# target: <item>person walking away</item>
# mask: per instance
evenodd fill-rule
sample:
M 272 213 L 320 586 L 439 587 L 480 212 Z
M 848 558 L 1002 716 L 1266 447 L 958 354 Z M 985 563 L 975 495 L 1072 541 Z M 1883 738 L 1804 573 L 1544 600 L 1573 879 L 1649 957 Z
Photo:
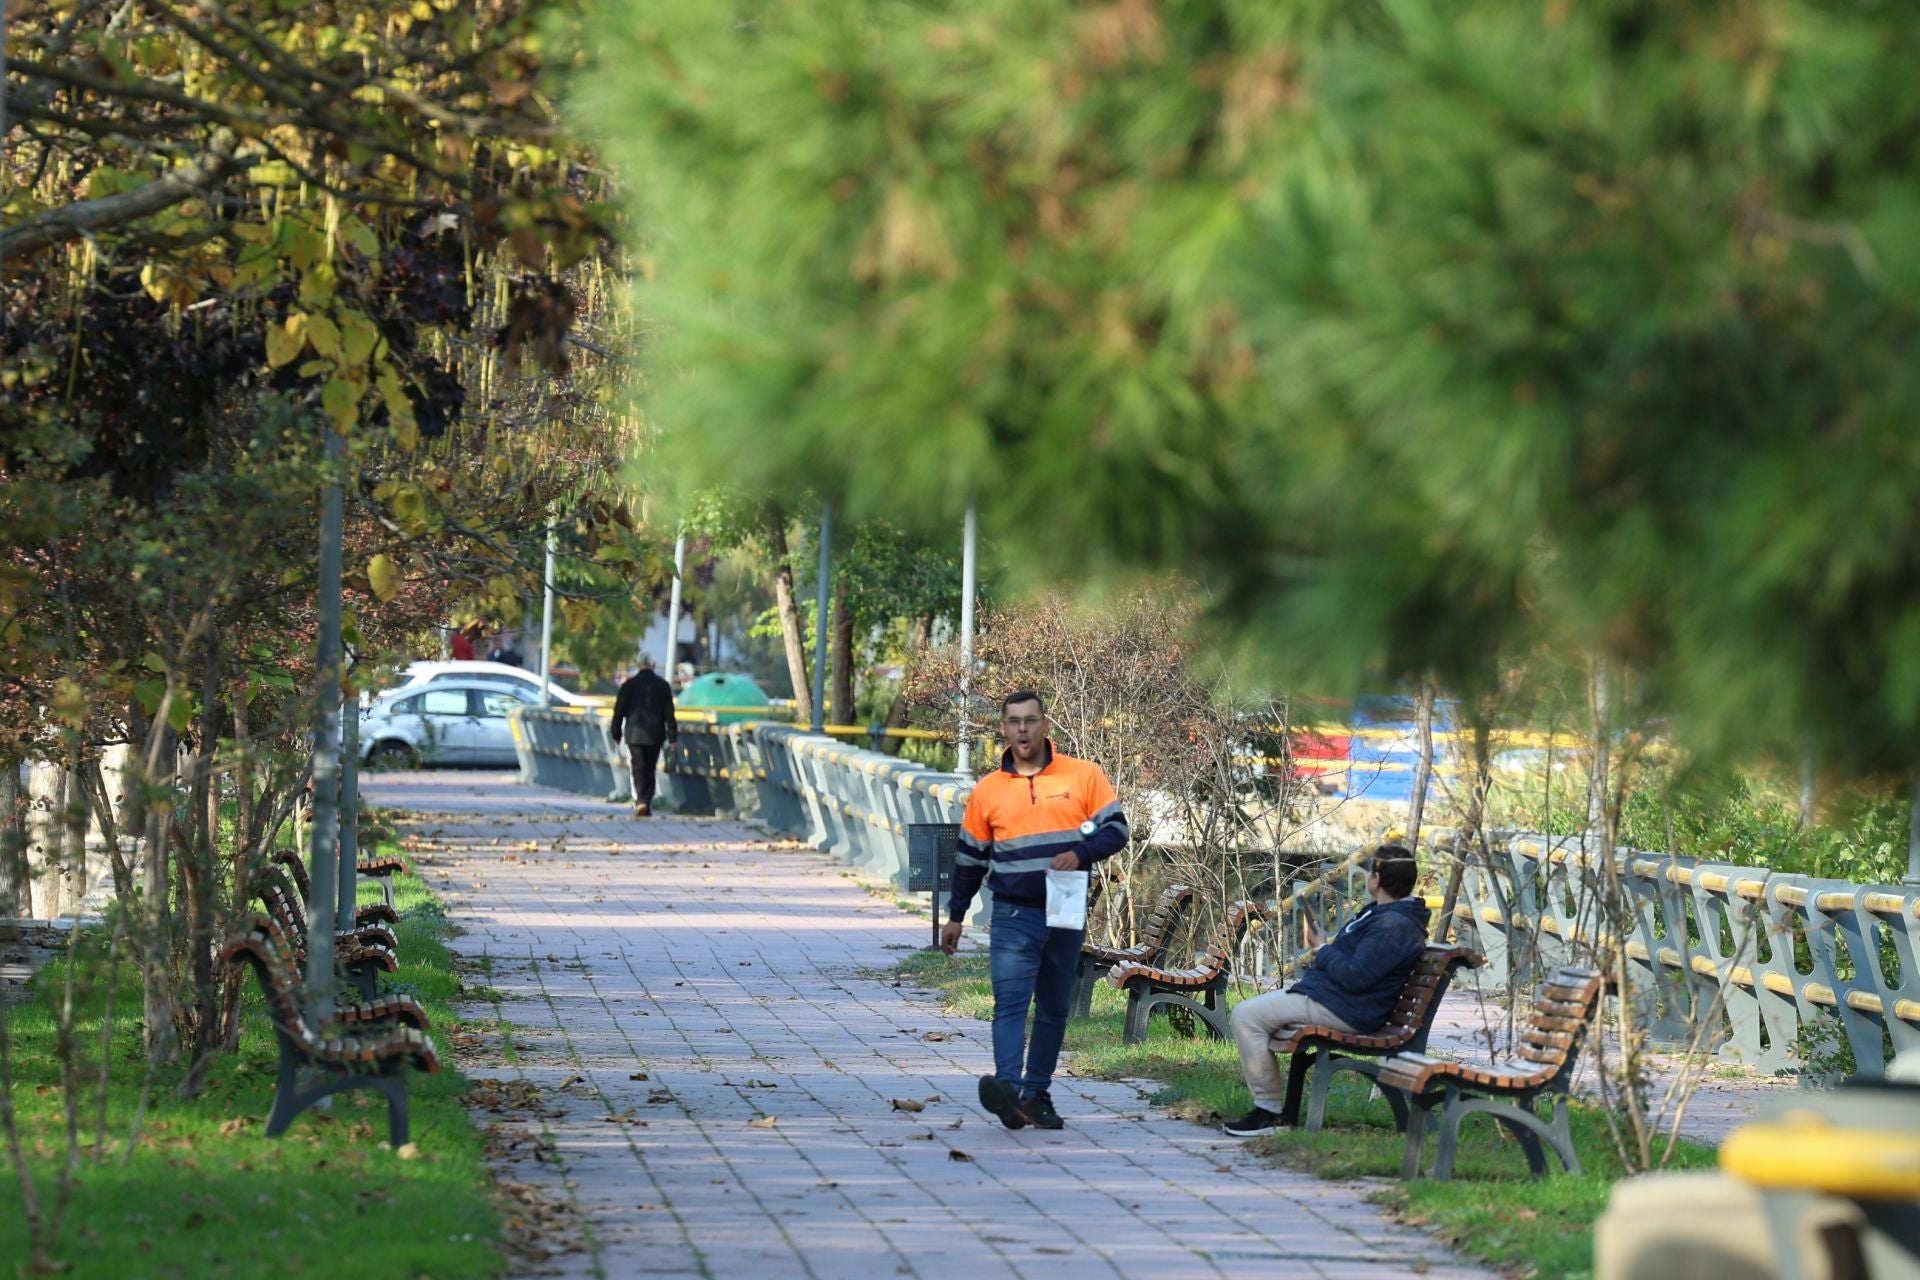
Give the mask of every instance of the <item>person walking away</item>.
M 1292 990 L 1271 992 L 1242 1001 L 1231 1012 L 1229 1023 L 1254 1105 L 1247 1114 L 1222 1126 L 1228 1135 L 1249 1138 L 1278 1128 L 1287 1087 L 1269 1040 L 1282 1031 L 1307 1024 L 1349 1032 L 1370 1033 L 1382 1026 L 1395 1006 L 1425 944 L 1430 917 L 1425 901 L 1412 896 L 1418 865 L 1412 852 L 1398 845 L 1380 845 L 1370 856 L 1367 887 L 1371 901 L 1328 943 L 1316 946 Z
M 960 941 L 964 916 L 984 880 L 992 895 L 990 969 L 995 1005 L 992 1034 L 996 1070 L 978 1081 L 979 1102 L 1008 1128 L 1063 1128 L 1049 1091 L 1063 1039 L 1085 929 L 1049 928 L 1046 911 L 1047 871 L 1084 871 L 1127 846 L 1129 825 L 1112 785 L 1098 765 L 1062 754 L 1053 747 L 1043 701 L 1036 692 L 1021 690 L 1003 700 L 1002 732 L 1006 747 L 997 770 L 976 782 L 965 809 L 941 949 L 951 955 Z M 1031 1042 L 1025 1043 L 1029 1006 L 1035 1011 Z
M 655 672 L 652 657 L 641 655 L 638 671 L 620 686 L 612 713 L 611 735 L 616 746 L 624 740 L 630 753 L 635 818 L 651 816 L 651 803 L 655 794 L 657 766 L 663 745 L 678 741 L 672 686 Z
M 479 629 L 476 623 L 469 622 L 455 631 L 450 642 L 450 654 L 452 659 L 470 661 L 475 659 L 473 640 Z

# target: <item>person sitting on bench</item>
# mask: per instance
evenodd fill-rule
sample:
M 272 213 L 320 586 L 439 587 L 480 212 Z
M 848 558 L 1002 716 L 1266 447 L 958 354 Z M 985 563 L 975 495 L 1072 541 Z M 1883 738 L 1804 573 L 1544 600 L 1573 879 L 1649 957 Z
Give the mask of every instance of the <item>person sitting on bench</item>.
M 1366 1034 L 1379 1028 L 1393 1010 L 1425 944 L 1430 914 L 1424 901 L 1411 896 L 1418 875 L 1415 855 L 1398 845 L 1381 845 L 1371 855 L 1367 885 L 1372 901 L 1350 920 L 1331 941 L 1310 952 L 1292 989 L 1252 997 L 1234 1006 L 1229 1022 L 1241 1059 L 1243 1076 L 1254 1098 L 1251 1112 L 1223 1126 L 1228 1135 L 1249 1138 L 1278 1128 L 1287 1085 L 1269 1041 L 1282 1028 L 1310 1025 Z

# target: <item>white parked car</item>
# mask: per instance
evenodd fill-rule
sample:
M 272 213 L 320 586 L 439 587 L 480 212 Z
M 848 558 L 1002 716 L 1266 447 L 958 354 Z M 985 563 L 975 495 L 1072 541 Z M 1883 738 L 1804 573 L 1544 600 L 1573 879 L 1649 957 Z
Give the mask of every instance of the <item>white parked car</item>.
M 481 660 L 452 660 L 448 661 L 418 661 L 410 664 L 402 674 L 402 688 L 454 680 L 483 683 L 525 692 L 529 701 L 539 702 L 540 682 L 538 673 L 511 665 Z M 549 681 L 551 702 L 561 705 L 590 705 L 594 700 L 565 689 L 555 682 Z
M 515 707 L 538 703 L 537 692 L 474 679 L 448 678 L 411 685 L 381 695 L 361 713 L 359 744 L 363 760 L 370 768 L 406 768 L 449 765 L 504 767 L 518 764 L 508 714 Z

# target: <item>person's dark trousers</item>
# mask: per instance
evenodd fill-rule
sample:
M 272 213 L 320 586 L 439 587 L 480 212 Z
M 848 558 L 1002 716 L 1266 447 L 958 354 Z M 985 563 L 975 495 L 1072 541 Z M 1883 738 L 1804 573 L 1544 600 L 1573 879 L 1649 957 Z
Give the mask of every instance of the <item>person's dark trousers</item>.
M 649 745 L 634 743 L 629 745 L 633 786 L 633 800 L 636 805 L 650 805 L 656 793 L 656 768 L 663 747 L 659 744 Z
M 1084 931 L 1048 928 L 1043 907 L 1020 905 L 996 897 L 991 911 L 990 970 L 995 1002 L 992 1037 L 997 1078 L 1027 1095 L 1048 1090 L 1063 1041 Z M 1029 1005 L 1035 1010 L 1031 1043 L 1024 1043 Z

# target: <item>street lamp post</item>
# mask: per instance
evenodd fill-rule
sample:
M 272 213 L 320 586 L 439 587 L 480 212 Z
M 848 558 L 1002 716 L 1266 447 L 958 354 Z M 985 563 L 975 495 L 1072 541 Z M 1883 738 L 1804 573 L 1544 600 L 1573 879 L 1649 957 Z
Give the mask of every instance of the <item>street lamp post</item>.
M 340 932 L 350 932 L 356 927 L 358 843 L 358 798 L 357 787 L 359 728 L 359 709 L 357 697 L 349 697 L 343 712 L 345 718 L 341 762 L 339 841 L 338 865 L 340 869 L 337 900 L 336 929 Z
M 670 593 L 667 633 L 663 654 L 659 655 L 662 672 L 669 682 L 673 682 L 677 670 L 678 640 L 682 607 L 682 592 L 686 547 L 686 536 L 683 526 L 677 534 L 674 550 L 673 571 Z
M 977 513 L 975 505 L 970 503 L 966 509 L 964 520 L 960 620 L 960 711 L 957 735 L 957 767 L 960 773 L 969 773 L 972 746 L 968 720 L 972 679 L 977 561 Z
M 330 429 L 327 438 L 328 477 L 323 494 L 319 553 L 317 675 L 318 681 L 312 773 L 313 821 L 310 854 L 311 901 L 309 915 L 321 925 L 309 930 L 306 979 L 309 1022 L 316 1028 L 331 1020 L 334 1007 L 334 930 L 325 927 L 327 905 L 339 901 L 339 799 L 341 725 L 341 572 L 343 525 L 342 471 L 344 463 L 344 441 Z
M 820 517 L 819 566 L 816 601 L 816 637 L 813 685 L 811 730 L 816 733 L 822 732 L 825 724 L 824 704 L 826 679 L 828 616 L 830 597 L 832 519 L 831 502 L 823 500 Z
M 546 543 L 541 644 L 539 667 L 541 706 L 551 705 L 551 657 L 555 583 L 556 539 L 555 526 L 550 509 Z

